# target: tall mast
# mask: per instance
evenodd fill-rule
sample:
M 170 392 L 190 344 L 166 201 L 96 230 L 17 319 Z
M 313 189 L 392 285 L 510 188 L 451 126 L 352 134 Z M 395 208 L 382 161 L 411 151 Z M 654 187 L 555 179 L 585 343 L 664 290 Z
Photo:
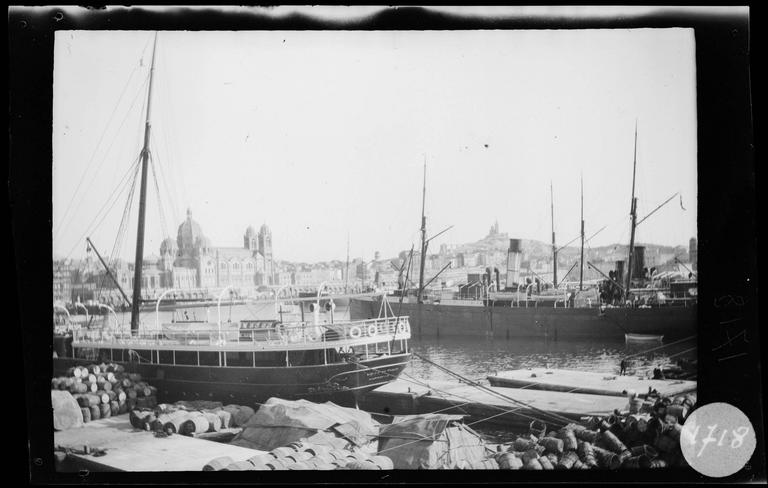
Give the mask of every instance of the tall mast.
M 417 298 L 417 302 L 421 304 L 424 282 L 424 274 L 426 255 L 427 242 L 426 241 L 426 228 L 425 205 L 426 179 L 426 156 L 424 157 L 423 180 L 422 219 L 421 232 L 421 250 L 420 269 L 419 286 Z
M 557 251 L 555 238 L 554 223 L 554 217 L 553 194 L 553 190 L 552 181 L 550 182 L 551 196 L 551 215 L 552 237 L 553 266 L 553 284 L 556 289 L 557 287 Z
M 142 169 L 140 193 L 138 223 L 133 292 L 131 319 L 131 330 L 132 334 L 137 334 L 139 329 L 139 308 L 141 300 L 141 282 L 143 262 L 144 235 L 145 227 L 146 197 L 147 176 L 149 153 L 149 149 L 151 122 L 150 122 L 153 79 L 157 39 L 157 32 L 155 34 L 148 89 L 148 94 L 144 141 L 144 145 L 141 153 L 142 163 Z
M 637 200 L 635 196 L 636 159 L 637 145 L 637 122 L 636 120 L 635 133 L 633 168 L 632 193 L 630 213 L 631 219 L 631 229 L 628 261 L 626 283 L 626 297 L 628 300 L 629 296 L 632 273 L 632 261 L 634 249 L 634 244 L 636 224 L 636 212 Z
M 580 269 L 580 278 L 579 291 L 583 290 L 584 252 L 584 232 L 585 226 L 583 208 L 583 173 L 581 176 L 581 246 Z

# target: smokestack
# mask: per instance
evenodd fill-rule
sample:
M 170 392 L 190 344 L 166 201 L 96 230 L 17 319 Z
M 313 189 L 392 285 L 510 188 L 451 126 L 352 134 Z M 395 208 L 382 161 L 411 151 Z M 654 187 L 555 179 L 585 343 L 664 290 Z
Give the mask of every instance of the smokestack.
M 496 290 L 499 291 L 501 290 L 500 285 L 500 274 L 498 268 L 495 267 L 494 270 L 496 281 Z
M 644 273 L 645 261 L 644 256 L 645 246 L 635 246 L 633 250 L 632 266 L 633 268 L 632 276 L 637 279 L 641 279 L 644 277 Z
M 615 278 L 618 283 L 623 283 L 624 279 L 624 269 L 625 261 L 623 260 L 620 260 L 616 261 L 616 267 Z
M 520 283 L 519 276 L 520 270 L 521 248 L 521 243 L 520 239 L 510 239 L 510 240 L 507 258 L 506 283 L 507 288 L 512 288 Z

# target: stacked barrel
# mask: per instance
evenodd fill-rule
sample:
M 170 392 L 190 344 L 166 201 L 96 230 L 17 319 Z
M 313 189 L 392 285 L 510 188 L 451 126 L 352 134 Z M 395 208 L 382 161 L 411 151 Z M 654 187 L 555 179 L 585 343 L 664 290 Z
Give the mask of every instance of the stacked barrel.
M 142 380 L 141 375 L 126 372 L 122 365 L 111 363 L 102 363 L 85 366 L 77 366 L 69 368 L 66 375 L 53 378 L 51 383 L 52 389 L 69 391 L 80 406 L 84 423 L 125 413 L 137 408 L 151 408 L 157 405 L 157 389 Z
M 129 412 L 129 419 L 132 426 L 137 429 L 157 432 L 167 435 L 177 434 L 189 436 L 206 433 L 215 432 L 231 428 L 244 426 L 254 414 L 254 410 L 249 406 L 231 405 L 223 406 L 216 402 L 178 402 L 174 404 L 161 404 L 153 408 L 134 409 Z
M 533 424 L 526 435 L 520 436 L 510 445 L 500 447 L 494 458 L 501 469 L 518 470 L 606 469 L 610 470 L 685 466 L 685 460 L 680 451 L 680 434 L 684 420 L 696 404 L 695 394 L 669 399 L 661 399 L 646 412 L 587 419 L 586 425 L 572 423 L 555 430 L 547 431 L 541 427 L 541 423 Z
M 202 470 L 207 471 L 230 471 L 253 470 L 271 471 L 300 470 L 393 470 L 393 462 L 389 457 L 380 455 L 370 455 L 359 450 L 334 449 L 328 446 L 304 442 L 295 442 L 285 446 L 279 447 L 267 453 L 252 457 L 244 461 L 235 462 L 230 457 L 221 457 L 211 460 Z

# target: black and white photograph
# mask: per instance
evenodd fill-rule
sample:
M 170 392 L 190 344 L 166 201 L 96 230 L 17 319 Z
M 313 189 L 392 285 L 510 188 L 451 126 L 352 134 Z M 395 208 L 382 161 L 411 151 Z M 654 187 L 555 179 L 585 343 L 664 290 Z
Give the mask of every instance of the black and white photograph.
M 758 341 L 755 194 L 749 53 L 750 7 L 316 7 L 104 7 L 11 7 L 10 204 L 26 387 L 28 413 L 27 481 L 110 482 L 115 471 L 145 481 L 277 482 L 302 478 L 311 482 L 527 481 L 766 482 Z

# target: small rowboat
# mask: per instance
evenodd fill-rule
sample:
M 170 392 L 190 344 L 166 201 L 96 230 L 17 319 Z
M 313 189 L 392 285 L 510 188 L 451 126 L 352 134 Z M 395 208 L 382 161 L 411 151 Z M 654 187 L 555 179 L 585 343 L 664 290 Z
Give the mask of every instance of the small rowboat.
M 643 334 L 639 334 L 625 333 L 625 342 L 662 342 L 664 335 Z

